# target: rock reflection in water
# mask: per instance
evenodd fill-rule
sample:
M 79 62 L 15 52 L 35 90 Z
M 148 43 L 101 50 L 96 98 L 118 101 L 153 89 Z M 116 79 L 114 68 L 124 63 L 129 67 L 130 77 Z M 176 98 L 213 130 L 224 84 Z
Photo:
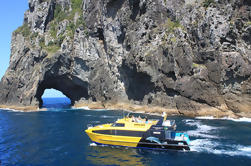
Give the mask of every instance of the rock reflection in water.
M 126 149 L 125 147 L 120 147 L 102 146 L 98 146 L 94 147 L 89 147 L 89 151 L 88 155 L 86 159 L 90 161 L 92 164 L 97 165 L 118 165 L 123 166 L 134 165 L 141 166 L 145 165 L 143 162 L 143 157 L 138 154 L 136 149 L 130 148 Z

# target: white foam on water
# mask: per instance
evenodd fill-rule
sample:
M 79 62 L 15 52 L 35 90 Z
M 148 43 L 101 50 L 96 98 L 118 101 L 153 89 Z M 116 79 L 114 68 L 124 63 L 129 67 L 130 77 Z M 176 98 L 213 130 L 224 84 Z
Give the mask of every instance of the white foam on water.
M 251 153 L 251 146 L 247 146 L 245 147 L 241 146 L 237 149 L 243 151 L 250 153 Z
M 92 111 L 98 111 L 99 112 L 108 111 L 108 109 L 89 109 Z
M 212 116 L 202 116 L 198 117 L 194 117 L 197 119 L 207 119 L 211 120 L 212 119 L 216 119 Z
M 199 130 L 192 131 L 191 129 L 191 131 L 187 131 L 187 134 L 190 136 L 198 137 L 207 138 L 218 138 L 220 137 L 212 135 L 206 134 L 201 133 Z
M 196 120 L 190 119 L 183 119 L 185 120 L 181 120 L 186 123 L 190 122 L 194 122 Z
M 97 146 L 97 144 L 95 143 L 90 143 L 89 146 Z
M 72 107 L 73 109 L 77 109 L 77 110 L 81 109 L 95 111 L 108 111 L 108 109 L 91 109 L 87 106 L 82 106 L 84 107 Z
M 251 157 L 251 146 L 247 146 L 247 147 L 240 145 L 237 146 L 232 150 L 216 149 L 214 149 L 213 148 L 212 153 L 217 154 L 222 154 L 232 156 L 244 156 Z
M 213 150 L 217 145 L 218 147 L 218 143 L 216 142 L 214 142 L 209 139 L 198 139 L 190 141 L 190 147 L 191 151 L 202 152 L 209 152 Z
M 235 145 L 225 145 L 213 140 L 209 139 L 198 139 L 190 141 L 190 149 L 192 152 L 209 153 L 215 154 L 217 155 L 221 155 L 238 156 L 242 156 L 251 157 L 251 146 Z M 219 149 L 219 147 L 229 147 L 233 148 L 231 150 L 223 149 Z
M 199 119 L 212 120 L 218 119 L 223 120 L 229 120 L 237 122 L 247 122 L 251 123 L 251 118 L 242 117 L 242 118 L 237 119 L 229 117 L 217 118 L 212 117 L 214 116 L 202 116 L 200 117 L 196 117 L 196 119 Z
M 243 155 L 247 156 L 251 158 L 251 146 L 239 146 L 238 148 L 238 152 L 242 153 L 240 154 Z
M 246 122 L 251 123 L 251 118 L 247 118 L 245 117 L 237 119 L 232 118 L 228 117 L 223 117 L 225 118 L 221 118 L 219 119 L 227 120 L 231 120 L 237 122 Z
M 187 125 L 196 127 L 196 129 L 187 131 L 188 136 L 193 136 L 198 138 L 199 139 L 191 140 L 190 143 L 190 147 L 191 151 L 193 151 L 201 153 L 209 153 L 219 155 L 240 156 L 251 157 L 251 146 L 238 145 L 230 144 L 225 144 L 220 142 L 217 135 L 213 134 L 215 130 L 216 131 L 221 129 L 225 127 L 219 127 L 211 126 L 203 124 L 203 120 L 200 120 L 186 119 L 182 121 Z M 204 117 L 200 119 L 212 119 L 212 117 Z M 237 121 L 244 120 L 246 121 L 250 119 L 242 118 Z
M 83 106 L 85 107 L 71 107 L 74 109 L 78 109 L 76 110 L 80 109 L 89 110 L 91 109 L 87 106 Z
M 103 118 L 116 118 L 118 116 L 113 116 L 112 116 L 103 115 L 99 117 Z
M 9 112 L 26 112 L 24 113 L 28 112 L 26 113 L 35 112 L 42 112 L 46 111 L 41 109 L 33 110 L 26 110 L 26 111 L 14 109 L 8 108 L 0 108 L 0 110 L 6 111 Z
M 189 119 L 186 123 L 186 125 L 192 126 L 196 126 L 198 128 L 194 130 L 191 130 L 187 131 L 187 134 L 190 136 L 198 137 L 207 138 L 219 138 L 219 137 L 213 134 L 210 134 L 211 131 L 221 129 L 221 127 L 215 127 L 207 125 L 202 124 L 200 121 L 190 120 Z
M 7 108 L 0 108 L 2 110 L 4 110 L 10 112 L 23 112 L 25 111 L 19 110 L 18 110 Z
M 82 115 L 88 117 L 94 116 L 92 115 L 88 115 L 90 114 L 86 115 Z

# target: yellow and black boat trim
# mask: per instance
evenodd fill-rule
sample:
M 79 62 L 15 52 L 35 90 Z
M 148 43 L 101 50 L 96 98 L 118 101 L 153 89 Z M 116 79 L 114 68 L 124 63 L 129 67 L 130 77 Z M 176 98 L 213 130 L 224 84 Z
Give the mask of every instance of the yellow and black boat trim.
M 163 119 L 155 120 L 153 119 L 151 120 L 139 118 L 135 118 L 131 113 L 130 115 L 124 118 L 118 120 L 114 123 L 99 125 L 94 127 L 90 127 L 85 131 L 89 137 L 92 141 L 98 144 L 112 145 L 119 146 L 135 147 L 159 149 L 164 149 L 185 150 L 190 150 L 189 146 L 189 136 L 184 133 L 180 133 L 175 131 L 176 126 L 174 121 L 166 120 L 166 115 Z

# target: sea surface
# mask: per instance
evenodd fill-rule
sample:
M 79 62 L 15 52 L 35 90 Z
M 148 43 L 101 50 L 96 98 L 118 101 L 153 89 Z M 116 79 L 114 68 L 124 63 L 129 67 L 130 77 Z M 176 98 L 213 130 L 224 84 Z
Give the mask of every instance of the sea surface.
M 19 112 L 11 110 L 0 110 L 0 165 L 3 166 L 79 166 L 92 165 L 123 165 L 127 166 L 132 165 L 154 165 L 159 166 L 164 165 L 173 166 L 171 165 L 204 166 L 251 166 L 251 122 L 248 118 L 238 121 L 219 119 L 179 117 L 175 116 L 169 118 L 176 120 L 177 126 L 177 130 L 186 132 L 190 135 L 191 143 L 191 151 L 169 151 L 149 150 L 133 148 L 104 146 L 98 146 L 90 141 L 84 131 L 89 123 L 94 125 L 111 122 L 122 117 L 125 112 L 120 111 L 71 109 L 69 99 L 65 98 L 46 98 L 44 101 L 44 107 L 48 108 L 48 111 L 34 112 Z

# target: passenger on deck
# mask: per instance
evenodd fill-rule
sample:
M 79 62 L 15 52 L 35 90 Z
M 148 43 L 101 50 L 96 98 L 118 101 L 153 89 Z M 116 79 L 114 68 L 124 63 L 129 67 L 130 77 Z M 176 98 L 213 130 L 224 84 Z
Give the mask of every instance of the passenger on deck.
M 140 117 L 136 118 L 136 122 L 138 123 L 142 123 L 143 121 L 141 117 L 139 116 Z
M 132 114 L 131 120 L 132 118 L 132 122 L 136 122 L 136 120 L 134 116 Z

